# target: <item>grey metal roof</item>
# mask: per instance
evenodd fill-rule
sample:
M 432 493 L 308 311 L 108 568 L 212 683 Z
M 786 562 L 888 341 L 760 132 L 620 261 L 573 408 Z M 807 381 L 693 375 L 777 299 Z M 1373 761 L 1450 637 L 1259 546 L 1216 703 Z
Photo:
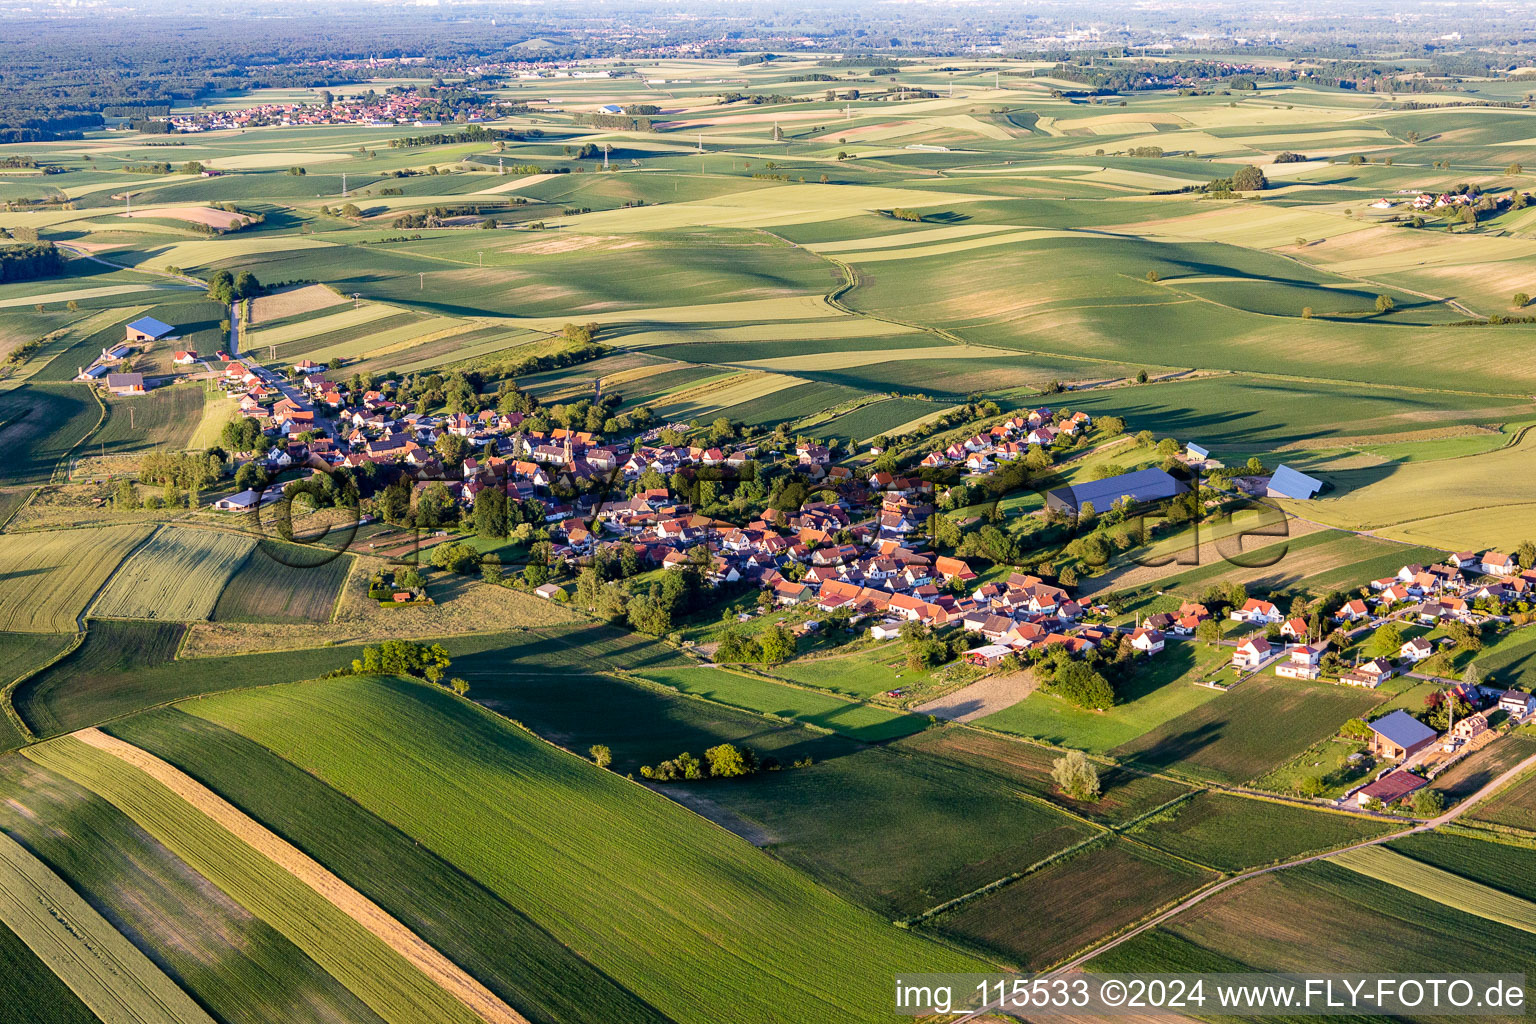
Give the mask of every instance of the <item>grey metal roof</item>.
M 1105 512 L 1119 499 L 1127 497 L 1138 503 L 1168 498 L 1188 490 L 1187 486 L 1160 468 L 1151 467 L 1094 481 L 1053 489 L 1048 495 L 1067 507 L 1079 509 L 1086 503 L 1091 503 L 1096 511 Z
M 1312 498 L 1323 486 L 1321 481 L 1301 473 L 1285 465 L 1277 467 L 1268 484 L 1269 490 L 1276 492 L 1282 496 L 1294 499 L 1303 500 Z
M 1372 730 L 1398 746 L 1406 749 L 1428 740 L 1433 740 L 1437 734 L 1433 729 L 1411 716 L 1407 711 L 1399 709 L 1369 724 Z

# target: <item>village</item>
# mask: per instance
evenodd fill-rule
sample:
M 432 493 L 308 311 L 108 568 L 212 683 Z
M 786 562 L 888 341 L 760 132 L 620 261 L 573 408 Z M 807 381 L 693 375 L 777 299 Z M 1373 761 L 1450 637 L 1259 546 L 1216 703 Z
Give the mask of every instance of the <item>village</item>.
M 1042 407 L 1012 413 L 919 459 L 911 476 L 869 467 L 857 472 L 814 439 L 743 444 L 688 442 L 689 424 L 666 424 L 618 441 L 576 428 L 530 429 L 522 412 L 491 409 L 428 415 L 400 396 L 400 381 L 344 382 L 344 369 L 300 360 L 280 374 L 240 358 L 177 349 L 172 362 L 237 397 L 239 412 L 257 426 L 258 444 L 236 454 L 239 490 L 211 502 L 218 512 L 243 513 L 284 500 L 283 482 L 339 472 L 365 475 L 376 491 L 392 481 L 409 482 L 413 505 L 437 487 L 467 524 L 484 494 L 502 498 L 549 540 L 547 564 L 524 584 L 545 600 L 567 601 L 569 577 L 597 563 L 628 566 L 625 575 L 688 570 L 706 587 L 761 595 L 739 621 L 769 616 L 800 640 L 832 626 L 879 643 L 899 641 L 910 630 L 953 638 L 958 660 L 981 678 L 1066 659 L 1120 663 L 1159 658 L 1171 643 L 1229 647 L 1227 670 L 1200 683 L 1227 690 L 1261 674 L 1374 690 L 1399 674 L 1434 683 L 1451 716 L 1439 730 L 1402 707 L 1356 727 L 1380 767 L 1333 802 L 1362 810 L 1402 808 L 1438 774 L 1491 743 L 1536 712 L 1536 696 L 1448 674 L 1458 643 L 1511 627 L 1508 609 L 1528 607 L 1536 593 L 1536 570 L 1504 551 L 1456 552 L 1437 565 L 1405 564 L 1392 576 L 1359 582 L 1358 591 L 1299 616 L 1258 595 L 1224 606 L 1185 600 L 1177 609 L 1129 616 L 1100 596 L 1075 598 L 1070 582 L 939 553 L 935 526 L 955 482 L 983 483 L 1012 466 L 1049 467 L 1094 427 L 1093 416 Z M 1222 469 L 1206 448 L 1190 441 L 1163 468 L 1149 467 L 1047 490 L 1035 515 L 1090 523 L 1100 509 L 1121 515 L 1192 494 L 1185 472 Z M 803 481 L 808 497 L 791 511 L 765 505 L 748 521 L 736 524 L 698 510 L 721 493 L 775 476 Z M 118 398 L 146 394 L 144 375 L 106 372 L 136 345 L 176 341 L 174 326 L 147 317 L 128 324 L 124 344 L 81 373 Z M 1266 473 L 1229 477 L 1234 493 L 1300 500 L 1313 499 L 1326 483 L 1282 465 Z M 413 587 L 385 587 L 380 597 L 395 605 L 425 597 L 418 579 Z

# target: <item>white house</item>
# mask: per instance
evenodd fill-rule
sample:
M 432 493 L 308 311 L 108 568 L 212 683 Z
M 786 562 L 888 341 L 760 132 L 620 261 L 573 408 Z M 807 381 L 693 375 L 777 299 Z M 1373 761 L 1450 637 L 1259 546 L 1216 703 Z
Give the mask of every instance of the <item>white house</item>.
M 1434 644 L 1420 636 L 1403 643 L 1399 651 L 1399 656 L 1412 662 L 1419 662 L 1431 656 L 1434 652 Z
M 1155 654 L 1161 652 L 1164 647 L 1164 638 L 1162 633 L 1156 629 L 1138 628 L 1131 636 L 1132 647 L 1138 651 L 1149 654 Z
M 1490 575 L 1508 576 L 1516 574 L 1519 570 L 1518 562 L 1513 556 L 1493 551 L 1489 551 L 1482 556 L 1481 569 L 1483 573 Z
M 1272 648 L 1269 642 L 1264 637 L 1256 637 L 1247 641 L 1234 652 L 1232 659 L 1232 664 L 1235 668 L 1249 670 L 1256 669 L 1270 656 Z
M 1230 618 L 1235 621 L 1266 624 L 1277 623 L 1283 621 L 1283 617 L 1279 609 L 1273 603 L 1249 597 L 1241 609 L 1234 609 L 1230 614 Z

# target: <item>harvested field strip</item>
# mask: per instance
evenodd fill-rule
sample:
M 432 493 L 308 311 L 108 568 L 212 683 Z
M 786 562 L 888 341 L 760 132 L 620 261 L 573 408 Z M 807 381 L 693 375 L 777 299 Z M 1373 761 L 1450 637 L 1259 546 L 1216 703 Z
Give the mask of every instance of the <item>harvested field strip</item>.
M 7 534 L 0 538 L 0 629 L 23 632 L 75 632 L 78 616 L 126 556 L 153 533 L 153 527 L 134 525 L 38 534 Z
M 1525 931 L 1536 933 L 1536 904 L 1529 901 L 1381 847 L 1373 846 L 1343 852 L 1330 858 L 1332 862 L 1370 878 L 1393 885 L 1433 901 L 1479 917 Z
M 359 307 L 310 319 L 301 320 L 251 332 L 246 346 L 253 349 L 271 345 L 280 345 L 318 336 L 334 331 L 355 327 L 397 315 L 402 311 L 390 306 L 370 303 Z
M 112 1024 L 212 1024 L 212 1019 L 135 947 L 49 869 L 8 836 L 0 832 L 0 917 L 102 1021 Z
M 225 582 L 245 563 L 256 543 L 244 535 L 164 526 L 149 542 L 135 552 L 112 578 L 91 612 L 95 617 L 158 619 L 181 621 L 209 618 Z
M 866 968 L 869 962 L 901 961 L 929 971 L 980 969 L 978 962 L 904 931 L 832 895 L 801 874 L 657 794 L 551 746 L 441 689 L 394 678 L 351 677 L 261 688 L 188 702 L 183 709 L 241 732 L 350 797 L 479 881 L 662 1013 L 680 1020 L 735 1022 L 864 1020 L 889 987 Z M 592 885 L 595 876 L 616 884 Z
M 386 1021 L 411 1024 L 426 1020 L 472 1024 L 480 1019 L 401 953 L 382 942 L 359 921 L 364 905 L 378 909 L 337 879 L 337 899 L 350 892 L 357 902 L 344 911 L 249 842 L 264 833 L 281 846 L 287 845 L 227 803 L 230 825 L 249 822 L 239 835 L 208 814 L 213 804 L 193 803 L 141 769 L 73 735 L 27 749 L 25 756 L 104 797 L 220 888 L 287 937 Z M 483 1019 L 513 1022 L 522 1020 L 515 1014 Z M 220 798 L 208 792 L 208 799 L 222 805 Z M 188 778 L 195 790 L 207 791 Z M 107 743 L 120 742 L 100 734 Z
M 667 1019 L 623 989 L 512 907 L 403 833 L 316 778 L 250 740 L 175 708 L 166 708 L 116 721 L 109 732 L 169 761 L 287 839 L 365 895 L 529 1017 L 564 1024 L 668 1024 Z
M 90 727 L 77 733 L 73 737 L 140 770 L 306 885 L 405 958 L 486 1021 L 525 1024 L 524 1019 L 423 940 L 322 866 L 171 764 L 138 747 Z
M 253 299 L 251 305 L 251 317 L 253 325 L 286 317 L 304 314 L 339 304 L 346 301 L 340 294 L 322 285 L 315 284 L 290 288 Z

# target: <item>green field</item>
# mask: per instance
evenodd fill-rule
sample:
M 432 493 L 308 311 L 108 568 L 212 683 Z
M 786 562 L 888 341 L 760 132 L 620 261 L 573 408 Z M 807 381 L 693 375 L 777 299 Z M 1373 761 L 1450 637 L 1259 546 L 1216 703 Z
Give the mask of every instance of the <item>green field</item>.
M 1185 786 L 1170 780 L 1110 766 L 1100 766 L 1101 797 L 1094 801 L 1077 801 L 1063 794 L 1049 775 L 1054 762 L 1062 754 L 1057 750 L 956 726 L 929 730 L 897 742 L 892 748 L 919 752 L 999 774 L 1031 794 L 1052 801 L 1080 815 L 1105 822 L 1117 824 L 1139 816 L 1188 792 Z
M 0 444 L 8 456 L 0 470 L 0 485 L 34 485 L 47 482 L 60 462 L 93 430 L 101 416 L 101 409 L 86 387 L 70 385 L 44 386 L 31 384 L 22 388 L 0 392 Z
M 1232 872 L 1285 860 L 1385 834 L 1395 828 L 1391 823 L 1310 809 L 1280 803 L 1207 791 L 1165 813 L 1133 826 L 1132 832 L 1138 840 L 1184 858 L 1219 870 Z
M 1499 924 L 1325 862 L 1317 862 L 1257 877 L 1128 942 L 1091 963 L 1094 970 L 1124 969 L 1131 963 L 1139 971 L 1200 970 L 1305 971 L 1323 963 L 1338 971 L 1434 971 L 1450 961 L 1467 971 L 1527 970 L 1536 955 L 1536 938 L 1531 933 Z
M 1192 679 L 1210 670 L 1213 665 L 1230 658 L 1227 652 L 1212 653 L 1201 644 L 1170 644 L 1150 662 L 1143 663 L 1117 694 L 1117 705 L 1103 713 L 1084 710 L 1054 695 L 1037 691 L 1011 707 L 983 718 L 978 723 L 988 728 L 1104 753 L 1182 716 L 1197 713 L 1200 708 L 1218 697 L 1218 691 L 1192 684 Z
M 1041 969 L 1076 953 L 1103 934 L 1128 925 L 1216 878 L 1216 874 L 1178 861 L 1125 840 L 1111 840 L 1074 853 L 1012 883 L 933 919 L 929 926 L 947 938 L 1003 958 L 1022 969 Z
M 7 583 L 0 591 L 0 626 L 12 631 L 61 633 L 76 630 L 79 616 L 124 559 L 151 535 L 152 527 L 115 526 L 96 529 L 25 535 L 11 534 L 0 536 L 0 579 Z
M 354 560 L 348 555 L 342 555 L 318 566 L 308 566 L 279 548 L 276 558 L 259 546 L 234 573 L 218 595 L 210 618 L 219 621 L 250 622 L 328 622 Z
M 871 748 L 800 769 L 785 770 L 750 784 L 693 786 L 693 795 L 751 821 L 761 829 L 757 838 L 778 856 L 830 887 L 893 917 L 913 915 L 1027 867 L 1095 833 L 1093 829 L 1041 804 L 1019 798 L 1008 778 L 980 769 L 909 753 Z
M 657 1013 L 561 945 L 514 908 L 421 845 L 267 749 L 235 733 L 175 709 L 166 709 L 116 722 L 109 731 L 168 760 L 289 839 L 483 981 L 508 1003 L 539 1019 L 601 1022 L 606 1020 L 663 1021 Z
M 189 992 L 221 1020 L 251 1024 L 267 1020 L 265 1007 L 313 1007 L 316 1012 L 381 1024 L 380 1019 L 282 935 L 212 885 L 116 807 L 65 777 L 14 754 L 0 761 L 0 789 L 7 797 L 0 809 L 0 828 L 26 846 L 184 984 Z
M 646 677 L 684 692 L 736 707 L 802 722 L 865 741 L 892 739 L 919 731 L 926 727 L 926 721 L 919 717 L 868 705 L 854 703 L 828 695 L 714 668 L 702 666 L 645 672 Z
M 122 454 L 160 448 L 174 450 L 187 447 L 202 414 L 205 395 L 203 388 L 196 383 L 155 389 L 143 396 L 107 399 L 107 419 L 100 430 L 92 434 L 83 454 Z
M 1172 770 L 1195 777 L 1237 783 L 1256 778 L 1337 730 L 1347 719 L 1359 716 L 1383 701 L 1382 695 L 1346 686 L 1283 680 L 1268 676 L 1256 676 L 1197 708 L 1168 721 L 1140 737 L 1115 749 L 1115 754 L 1144 767 Z
M 857 967 L 873 956 L 899 958 L 935 969 L 963 969 L 967 958 L 922 942 L 826 894 L 801 877 L 674 805 L 521 733 L 484 711 L 417 684 L 358 678 L 262 689 L 198 701 L 187 710 L 254 739 L 403 830 L 551 931 L 555 938 L 585 950 L 588 961 L 667 1015 L 757 1022 L 766 1013 L 854 1015 L 883 998 L 883 984 Z M 788 991 L 766 982 L 765 972 L 822 980 Z M 632 877 L 637 884 L 598 888 L 585 875 L 599 866 L 608 878 Z M 646 926 L 617 933 L 610 927 L 617 916 Z M 757 941 L 766 926 L 781 939 L 769 947 Z M 451 822 L 433 809 L 450 805 L 458 810 Z M 366 753 L 347 737 L 372 736 Z M 701 957 L 716 965 L 705 977 L 697 969 Z

